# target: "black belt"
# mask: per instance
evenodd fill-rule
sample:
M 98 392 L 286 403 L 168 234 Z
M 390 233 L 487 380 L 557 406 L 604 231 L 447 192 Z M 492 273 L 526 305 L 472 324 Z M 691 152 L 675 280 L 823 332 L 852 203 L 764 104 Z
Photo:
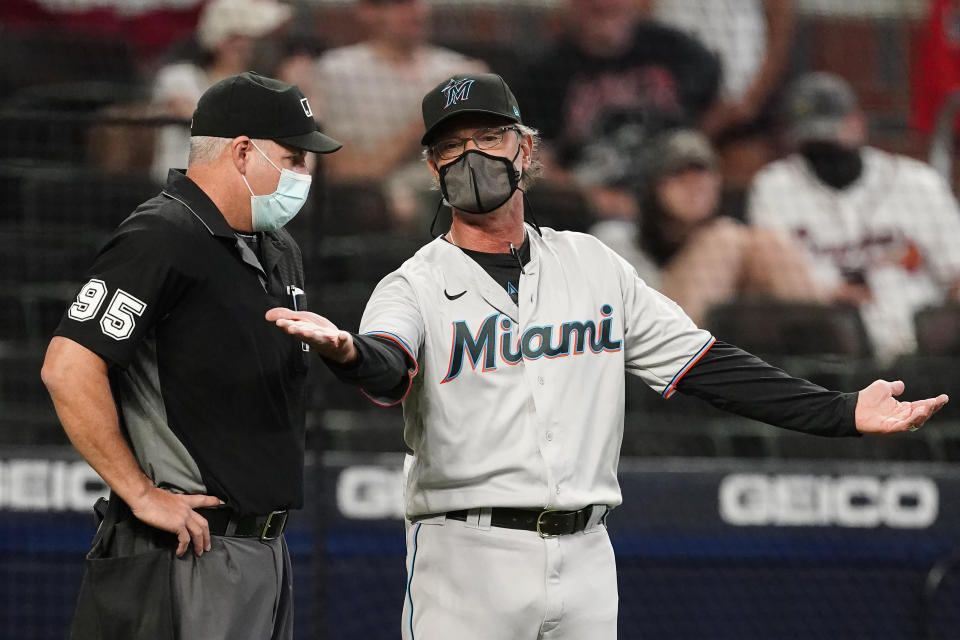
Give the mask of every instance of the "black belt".
M 221 507 L 202 507 L 194 510 L 207 520 L 209 527 L 210 534 L 218 536 L 248 538 L 258 538 L 262 540 L 272 540 L 278 538 L 283 532 L 287 524 L 288 514 L 286 510 L 274 511 L 264 515 L 241 515 L 229 508 Z
M 513 529 L 535 531 L 542 537 L 551 537 L 576 533 L 585 529 L 593 513 L 593 505 L 576 511 L 538 510 L 500 507 L 491 509 L 491 526 Z M 466 521 L 468 517 L 468 510 L 458 510 L 445 513 L 447 519 Z M 422 520 L 432 516 L 420 516 L 414 520 Z

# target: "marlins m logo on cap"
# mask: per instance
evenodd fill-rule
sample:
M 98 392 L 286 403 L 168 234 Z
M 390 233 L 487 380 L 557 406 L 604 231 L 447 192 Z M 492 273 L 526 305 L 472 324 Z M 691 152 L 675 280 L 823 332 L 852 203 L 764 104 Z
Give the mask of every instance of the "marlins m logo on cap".
M 422 109 L 425 131 L 421 139 L 422 144 L 428 144 L 438 128 L 442 123 L 466 113 L 486 114 L 499 117 L 513 123 L 521 123 L 519 108 L 515 97 L 501 76 L 490 73 L 479 73 L 451 77 L 440 82 L 425 95 L 422 102 Z
M 474 79 L 466 79 L 458 80 L 452 77 L 446 86 L 442 89 L 442 93 L 446 96 L 446 102 L 444 109 L 468 99 L 471 87 L 474 83 Z

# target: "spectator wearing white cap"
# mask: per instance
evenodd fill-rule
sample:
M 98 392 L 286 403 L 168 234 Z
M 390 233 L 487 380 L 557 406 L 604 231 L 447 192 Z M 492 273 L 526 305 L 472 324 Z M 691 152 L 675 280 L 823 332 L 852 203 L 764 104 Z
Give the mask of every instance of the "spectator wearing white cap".
M 905 156 L 889 153 L 867 145 L 867 122 L 849 85 L 836 75 L 820 72 L 801 77 L 788 89 L 783 107 L 786 141 L 794 153 L 765 167 L 754 180 L 748 200 L 748 219 L 755 225 L 788 233 L 801 241 L 818 285 L 835 301 L 858 304 L 876 354 L 883 361 L 916 350 L 913 316 L 920 308 L 957 297 L 960 287 L 960 211 L 948 184 L 929 165 Z
M 288 22 L 291 16 L 291 7 L 271 0 L 212 0 L 203 9 L 196 28 L 195 39 L 202 52 L 200 59 L 193 61 L 178 61 L 163 67 L 157 73 L 152 91 L 154 100 L 165 108 L 167 115 L 187 120 L 191 117 L 199 99 L 205 90 L 218 81 L 249 69 L 256 40 L 275 31 Z M 190 146 L 190 132 L 186 126 L 171 125 L 160 129 L 153 166 L 155 178 L 160 182 L 165 181 L 169 167 L 186 167 Z

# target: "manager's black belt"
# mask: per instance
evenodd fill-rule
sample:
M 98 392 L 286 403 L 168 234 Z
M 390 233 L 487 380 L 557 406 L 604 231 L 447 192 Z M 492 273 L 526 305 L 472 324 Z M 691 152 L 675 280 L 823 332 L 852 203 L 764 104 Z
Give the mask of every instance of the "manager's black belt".
M 493 526 L 512 529 L 536 531 L 541 537 L 549 537 L 577 533 L 585 529 L 593 513 L 593 505 L 576 511 L 538 510 L 515 508 L 492 508 L 490 524 Z M 458 510 L 445 513 L 448 519 L 467 521 L 468 515 L 468 510 Z M 424 519 L 429 516 L 420 516 L 417 520 Z
M 248 538 L 258 538 L 262 540 L 272 540 L 278 538 L 284 531 L 289 513 L 285 510 L 271 512 L 265 515 L 241 515 L 229 508 L 219 507 L 202 507 L 194 510 L 207 520 L 209 527 L 210 534 L 218 536 Z

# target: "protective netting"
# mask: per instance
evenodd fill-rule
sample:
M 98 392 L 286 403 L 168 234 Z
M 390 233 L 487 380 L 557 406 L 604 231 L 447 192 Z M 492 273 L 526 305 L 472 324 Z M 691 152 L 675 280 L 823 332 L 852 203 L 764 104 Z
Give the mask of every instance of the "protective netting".
M 960 85 L 960 12 L 953 2 L 780 0 L 291 1 L 286 19 L 268 20 L 244 6 L 194 0 L 4 0 L 0 10 L 0 463 L 0 638 L 60 638 L 69 618 L 92 526 L 77 504 L 65 510 L 36 497 L 74 486 L 49 469 L 13 474 L 15 459 L 48 460 L 49 447 L 67 444 L 39 377 L 45 346 L 110 230 L 161 187 L 169 166 L 186 166 L 190 115 L 200 93 L 220 76 L 248 69 L 299 83 L 327 133 L 346 143 L 342 152 L 318 161 L 309 203 L 289 227 L 304 251 L 309 308 L 354 330 L 375 284 L 427 241 L 440 196 L 421 156 L 420 96 L 447 76 L 483 69 L 502 74 L 517 95 L 525 123 L 540 130 L 544 174 L 528 193 L 530 211 L 540 225 L 597 234 L 714 334 L 824 386 L 853 392 L 879 377 L 905 380 L 910 398 L 960 391 L 956 369 L 960 346 L 960 223 L 954 155 L 956 93 Z M 621 638 L 952 637 L 956 623 L 941 607 L 958 588 L 943 533 L 886 536 L 889 523 L 851 533 L 835 522 L 791 536 L 741 537 L 702 523 L 716 518 L 717 503 L 704 501 L 702 514 L 662 512 L 649 524 L 640 508 L 610 519 L 621 571 Z M 870 475 L 885 479 L 897 469 L 940 469 L 960 459 L 960 425 L 953 403 L 917 434 L 839 441 L 802 436 L 730 416 L 684 396 L 665 401 L 629 377 L 623 457 L 672 467 L 643 481 L 668 483 L 679 502 L 716 493 L 718 479 L 697 480 L 703 459 L 771 475 L 832 459 L 825 476 Z M 304 517 L 292 544 L 298 583 L 298 637 L 396 637 L 404 582 L 402 523 L 397 519 L 351 520 L 333 500 L 336 479 L 313 486 L 327 510 Z M 379 409 L 316 365 L 308 419 L 308 446 L 314 451 L 372 454 L 403 451 L 400 409 Z M 833 73 L 841 84 L 795 90 L 812 71 Z M 342 467 L 319 457 L 314 476 L 326 479 Z M 926 597 L 924 589 L 939 559 L 944 577 Z M 440 209 L 435 232 L 446 230 L 450 211 Z M 25 477 L 47 488 L 23 494 Z M 644 484 L 625 498 L 642 502 Z

